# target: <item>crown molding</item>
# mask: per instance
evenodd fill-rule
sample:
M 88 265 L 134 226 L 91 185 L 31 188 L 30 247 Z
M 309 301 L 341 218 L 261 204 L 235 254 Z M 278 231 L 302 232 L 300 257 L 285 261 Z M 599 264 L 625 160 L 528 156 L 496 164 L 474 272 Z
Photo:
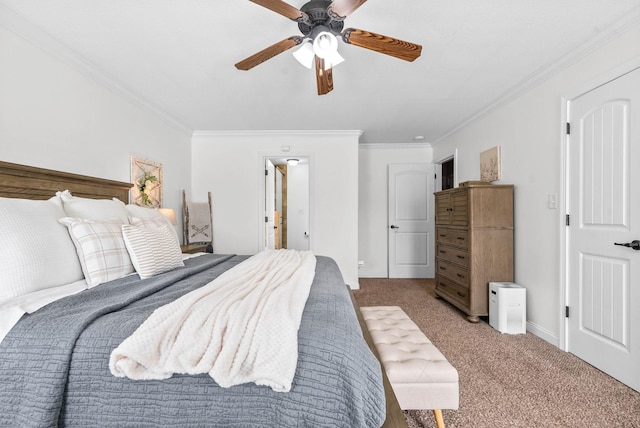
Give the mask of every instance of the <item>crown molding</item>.
M 211 130 L 198 130 L 193 132 L 192 137 L 229 137 L 234 136 L 238 137 L 243 136 L 304 136 L 317 136 L 324 137 L 328 136 L 335 137 L 352 137 L 359 138 L 364 132 L 360 130 L 225 130 L 221 131 Z
M 541 67 L 527 76 L 509 89 L 496 99 L 467 118 L 434 140 L 433 144 L 436 145 L 480 118 L 538 86 L 576 63 L 594 51 L 600 48 L 626 32 L 640 21 L 640 6 L 633 11 L 598 34 L 585 42 L 574 48 L 569 54 L 562 56 L 559 60 Z
M 421 143 L 360 143 L 359 148 L 364 150 L 387 149 L 428 149 L 432 148 L 432 143 Z
M 193 130 L 177 119 L 137 94 L 133 90 L 103 71 L 96 65 L 75 51 L 67 47 L 44 31 L 29 22 L 4 5 L 0 5 L 0 24 L 23 39 L 31 43 L 92 80 L 140 108 L 150 113 L 167 124 L 190 136 Z

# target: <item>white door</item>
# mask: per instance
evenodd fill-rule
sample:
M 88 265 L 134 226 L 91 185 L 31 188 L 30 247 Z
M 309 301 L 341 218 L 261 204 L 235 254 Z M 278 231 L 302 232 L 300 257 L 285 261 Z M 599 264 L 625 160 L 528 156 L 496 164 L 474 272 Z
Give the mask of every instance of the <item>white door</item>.
M 275 201 L 275 168 L 272 162 L 268 158 L 265 162 L 265 214 L 265 249 L 275 249 L 275 244 L 274 235 L 275 231 L 274 227 L 275 225 L 274 221 Z
M 398 164 L 389 166 L 388 200 L 389 208 L 388 216 L 389 224 L 388 234 L 389 278 L 434 278 L 434 259 L 433 255 L 434 241 L 433 197 L 434 169 L 433 164 Z
M 310 249 L 310 202 L 309 171 L 309 164 L 302 161 L 294 166 L 289 166 L 287 172 L 287 248 L 303 251 Z
M 277 166 L 275 169 L 275 209 L 276 214 L 274 218 L 274 234 L 275 248 L 280 250 L 283 246 L 283 198 L 283 173 Z
M 629 73 L 572 100 L 569 105 L 570 131 L 568 147 L 568 210 L 569 214 L 568 239 L 568 301 L 567 350 L 636 390 L 640 390 L 640 251 L 617 245 L 640 240 L 640 68 Z

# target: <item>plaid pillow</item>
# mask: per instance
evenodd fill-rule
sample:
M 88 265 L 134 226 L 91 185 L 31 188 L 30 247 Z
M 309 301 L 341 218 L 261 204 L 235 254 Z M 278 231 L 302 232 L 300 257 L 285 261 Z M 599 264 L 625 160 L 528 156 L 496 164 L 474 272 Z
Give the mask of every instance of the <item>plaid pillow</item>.
M 121 223 L 102 222 L 76 218 L 64 217 L 58 221 L 67 227 L 76 249 L 85 278 L 89 287 L 95 286 L 101 283 L 117 279 L 135 272 L 122 235 Z

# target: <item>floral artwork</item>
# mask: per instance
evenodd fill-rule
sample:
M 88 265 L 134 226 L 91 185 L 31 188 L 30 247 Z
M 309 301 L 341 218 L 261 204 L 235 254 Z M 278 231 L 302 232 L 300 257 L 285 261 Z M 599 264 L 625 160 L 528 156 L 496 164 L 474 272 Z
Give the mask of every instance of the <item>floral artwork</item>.
M 131 157 L 131 178 L 134 185 L 132 188 L 132 202 L 137 205 L 146 207 L 157 208 L 162 207 L 162 164 L 145 159 L 135 157 Z
M 480 153 L 480 177 L 481 181 L 488 182 L 499 180 L 501 178 L 500 163 L 500 146 L 496 146 L 492 148 Z

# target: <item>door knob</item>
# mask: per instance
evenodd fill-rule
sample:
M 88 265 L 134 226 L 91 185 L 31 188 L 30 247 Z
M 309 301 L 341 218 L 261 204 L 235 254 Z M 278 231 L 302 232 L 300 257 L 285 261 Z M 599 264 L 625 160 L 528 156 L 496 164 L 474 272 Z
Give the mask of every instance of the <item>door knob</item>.
M 393 229 L 399 229 L 399 226 L 393 225 L 391 225 L 390 228 Z
M 640 250 L 640 240 L 633 240 L 632 242 L 628 243 L 614 243 L 614 245 L 622 246 L 631 248 L 634 250 Z

